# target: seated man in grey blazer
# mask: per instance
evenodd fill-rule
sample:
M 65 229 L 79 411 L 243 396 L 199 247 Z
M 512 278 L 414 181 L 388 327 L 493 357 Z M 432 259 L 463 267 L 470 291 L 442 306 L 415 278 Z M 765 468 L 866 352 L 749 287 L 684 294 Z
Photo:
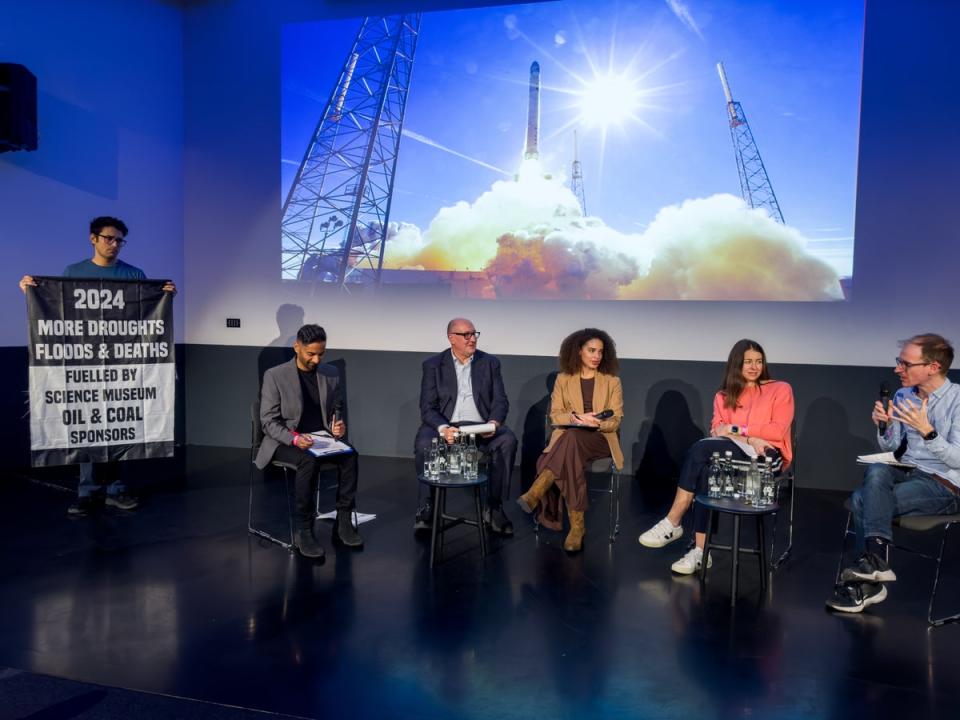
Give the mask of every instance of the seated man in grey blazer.
M 324 457 L 322 461 L 307 451 L 314 442 L 308 433 L 325 430 L 338 439 L 343 439 L 347 431 L 342 418 L 343 400 L 338 370 L 332 366 L 322 364 L 327 338 L 324 328 L 308 323 L 299 329 L 294 344 L 295 358 L 265 372 L 261 392 L 260 422 L 265 435 L 254 463 L 262 470 L 274 459 L 296 465 L 295 488 L 296 503 L 295 512 L 296 524 L 294 544 L 304 557 L 322 558 L 325 551 L 313 536 L 313 501 L 320 464 L 336 463 L 338 478 L 336 505 L 337 513 L 332 539 L 350 547 L 362 547 L 363 541 L 351 522 L 356 493 L 358 457 L 356 452 Z
M 503 498 L 509 491 L 510 480 L 517 449 L 517 438 L 504 424 L 509 408 L 498 358 L 477 349 L 478 332 L 472 322 L 464 318 L 455 318 L 448 323 L 446 334 L 451 348 L 424 360 L 420 396 L 421 426 L 415 439 L 415 460 L 418 473 L 422 472 L 424 455 L 439 433 L 448 444 L 453 441 L 455 427 L 459 425 L 492 422 L 496 427 L 494 432 L 477 438 L 479 450 L 489 456 L 489 489 L 488 504 L 484 512 L 484 520 L 493 532 L 506 536 L 513 535 L 513 527 L 502 507 Z M 428 497 L 420 502 L 414 526 L 415 531 L 429 528 L 433 519 Z

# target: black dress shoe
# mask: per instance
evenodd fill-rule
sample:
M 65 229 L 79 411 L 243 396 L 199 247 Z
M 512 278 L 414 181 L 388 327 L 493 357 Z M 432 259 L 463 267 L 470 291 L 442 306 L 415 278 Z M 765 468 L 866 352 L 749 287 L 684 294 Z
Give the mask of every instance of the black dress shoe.
M 301 528 L 296 530 L 294 540 L 294 546 L 303 557 L 311 559 L 321 559 L 325 557 L 325 552 L 322 546 L 316 541 L 310 528 Z
M 501 505 L 494 508 L 487 506 L 483 512 L 483 520 L 493 533 L 508 537 L 512 536 L 514 532 L 512 523 L 506 515 Z
M 363 545 L 363 540 L 353 525 L 353 510 L 337 510 L 337 514 L 333 530 L 333 540 L 351 548 L 361 548 Z

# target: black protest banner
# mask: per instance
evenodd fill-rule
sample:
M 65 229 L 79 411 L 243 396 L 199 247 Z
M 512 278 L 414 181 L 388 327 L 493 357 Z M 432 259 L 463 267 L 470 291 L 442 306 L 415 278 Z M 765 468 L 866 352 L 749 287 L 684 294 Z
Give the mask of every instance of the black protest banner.
M 174 432 L 175 368 L 171 294 L 163 291 L 164 281 L 122 281 L 35 277 L 38 286 L 27 289 L 29 332 L 29 379 L 32 464 L 36 466 L 172 456 Z

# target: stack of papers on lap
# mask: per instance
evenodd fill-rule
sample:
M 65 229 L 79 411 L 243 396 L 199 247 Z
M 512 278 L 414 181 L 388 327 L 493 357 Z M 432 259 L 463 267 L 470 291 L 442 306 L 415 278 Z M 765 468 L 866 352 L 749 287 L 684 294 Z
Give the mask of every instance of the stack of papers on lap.
M 309 435 L 313 438 L 313 444 L 307 451 L 318 457 L 329 456 L 331 455 L 353 453 L 353 449 L 346 444 L 337 440 L 324 430 L 315 432 L 303 433 Z
M 913 468 L 917 466 L 907 463 L 901 462 L 897 460 L 893 452 L 884 452 L 880 453 L 861 455 L 857 457 L 858 464 L 873 464 L 877 463 L 886 464 L 899 467 L 908 468 Z

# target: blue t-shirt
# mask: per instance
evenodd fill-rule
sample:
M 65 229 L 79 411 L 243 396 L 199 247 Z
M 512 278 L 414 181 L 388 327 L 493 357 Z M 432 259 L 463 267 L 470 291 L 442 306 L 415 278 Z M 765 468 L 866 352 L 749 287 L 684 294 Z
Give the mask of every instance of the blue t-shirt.
M 63 273 L 64 277 L 83 279 L 106 279 L 129 280 L 141 280 L 146 279 L 145 273 L 140 269 L 121 260 L 117 260 L 113 266 L 100 266 L 88 259 L 67 266 Z

